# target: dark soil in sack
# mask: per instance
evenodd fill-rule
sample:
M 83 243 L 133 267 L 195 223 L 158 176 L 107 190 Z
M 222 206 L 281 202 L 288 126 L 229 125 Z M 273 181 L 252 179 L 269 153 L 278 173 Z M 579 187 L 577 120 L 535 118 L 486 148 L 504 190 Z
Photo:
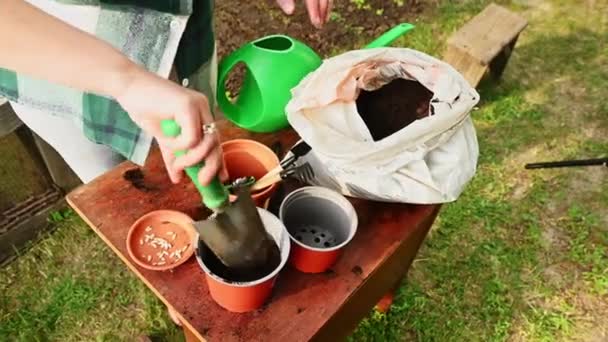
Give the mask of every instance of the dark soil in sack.
M 429 115 L 430 101 L 433 97 L 433 93 L 417 81 L 402 79 L 397 79 L 374 91 L 369 91 L 361 90 L 359 96 L 356 101 L 358 111 L 369 130 L 375 142 L 389 136 L 414 122 L 415 120 L 424 118 Z

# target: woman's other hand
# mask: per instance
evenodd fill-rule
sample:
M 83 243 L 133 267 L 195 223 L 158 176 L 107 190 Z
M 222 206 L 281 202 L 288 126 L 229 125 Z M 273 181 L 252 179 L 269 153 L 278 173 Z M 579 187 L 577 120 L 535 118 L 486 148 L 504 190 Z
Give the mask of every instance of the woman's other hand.
M 311 23 L 317 28 L 322 28 L 324 24 L 328 21 L 332 6 L 333 0 L 304 0 L 309 16 Z M 295 8 L 295 4 L 296 0 L 277 0 L 277 3 L 286 14 L 290 15 L 294 12 Z

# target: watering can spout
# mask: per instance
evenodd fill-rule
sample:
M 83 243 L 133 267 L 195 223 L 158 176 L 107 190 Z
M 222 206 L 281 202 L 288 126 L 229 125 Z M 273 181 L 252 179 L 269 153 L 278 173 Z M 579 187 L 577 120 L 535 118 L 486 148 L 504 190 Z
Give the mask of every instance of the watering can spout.
M 395 40 L 415 27 L 414 25 L 407 23 L 401 23 L 383 34 L 372 42 L 365 46 L 366 49 L 382 47 L 387 47 Z

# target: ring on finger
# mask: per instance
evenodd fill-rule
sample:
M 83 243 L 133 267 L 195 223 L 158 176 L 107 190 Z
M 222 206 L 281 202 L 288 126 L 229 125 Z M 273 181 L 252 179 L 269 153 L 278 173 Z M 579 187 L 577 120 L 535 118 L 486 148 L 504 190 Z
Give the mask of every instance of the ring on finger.
M 204 123 L 202 127 L 203 129 L 203 133 L 206 134 L 212 134 L 216 133 L 217 130 L 216 125 L 213 121 L 212 123 L 205 124 Z

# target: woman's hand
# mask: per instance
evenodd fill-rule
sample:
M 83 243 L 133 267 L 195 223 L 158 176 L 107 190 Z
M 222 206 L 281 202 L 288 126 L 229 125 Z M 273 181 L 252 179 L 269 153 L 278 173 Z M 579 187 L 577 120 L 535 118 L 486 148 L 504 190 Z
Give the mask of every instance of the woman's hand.
M 315 27 L 320 29 L 328 20 L 330 15 L 333 1 L 331 0 L 303 0 L 305 1 L 310 20 Z M 295 0 L 277 0 L 277 2 L 281 8 L 286 14 L 290 15 L 294 12 L 295 6 Z
M 117 100 L 135 122 L 145 131 L 156 138 L 159 144 L 166 167 L 172 182 L 177 183 L 181 180 L 184 168 L 191 166 L 203 160 L 205 164 L 198 176 L 199 182 L 204 185 L 208 184 L 218 172 L 222 179 L 227 179 L 217 132 L 203 135 L 203 125 L 212 123 L 213 119 L 207 99 L 203 94 L 180 86 L 145 70 L 135 67 L 126 74 L 124 85 L 115 96 Z M 164 119 L 173 119 L 181 126 L 181 133 L 178 137 L 172 138 L 165 137 L 162 132 L 160 123 Z M 176 158 L 172 152 L 180 150 L 187 150 L 186 154 Z

